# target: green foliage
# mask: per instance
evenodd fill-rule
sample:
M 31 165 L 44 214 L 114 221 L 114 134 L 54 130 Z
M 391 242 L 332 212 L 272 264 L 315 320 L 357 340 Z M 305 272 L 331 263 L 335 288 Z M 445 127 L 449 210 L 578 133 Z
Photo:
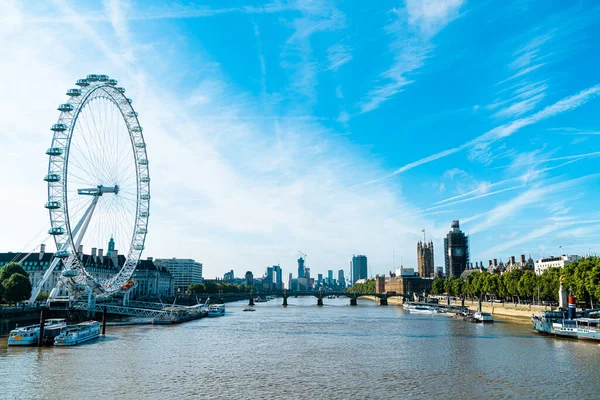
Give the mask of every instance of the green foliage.
M 592 305 L 597 304 L 600 300 L 600 258 L 596 257 L 591 257 L 573 262 L 567 265 L 560 271 L 565 287 L 571 291 L 577 298 L 588 302 Z
M 0 270 L 0 296 L 8 302 L 15 302 L 27 299 L 31 294 L 32 286 L 27 273 L 21 266 L 19 263 L 11 262 L 4 265 Z
M 6 264 L 1 268 L 0 269 L 0 282 L 2 282 L 8 279 L 12 275 L 16 273 L 18 273 L 25 276 L 28 276 L 27 272 L 23 269 L 21 265 L 15 262 L 11 262 L 7 264 Z
M 432 284 L 432 294 L 435 295 L 441 295 L 445 293 L 445 289 L 444 284 L 445 280 L 440 278 L 435 278 Z
M 243 285 L 236 285 L 228 283 L 221 283 L 219 284 L 211 282 L 208 282 L 204 284 L 191 284 L 188 289 L 188 292 L 192 294 L 217 293 L 238 293 L 249 292 L 250 288 Z
M 43 302 L 47 300 L 49 296 L 49 293 L 41 291 L 40 291 L 36 299 L 37 302 Z
M 191 284 L 188 288 L 188 292 L 192 293 L 193 294 L 199 294 L 206 293 L 206 288 L 204 284 Z
M 8 279 L 4 280 L 2 284 L 4 288 L 4 294 L 3 296 L 6 301 L 13 303 L 27 299 L 31 296 L 32 286 L 27 275 L 23 275 L 19 273 L 13 273 Z
M 579 299 L 584 301 L 593 307 L 600 305 L 600 257 L 590 257 L 567 264 L 564 268 L 549 268 L 538 276 L 533 271 L 513 270 L 502 275 L 491 274 L 486 272 L 478 272 L 469 274 L 465 279 L 454 277 L 433 280 L 432 294 L 440 294 L 447 293 L 453 296 L 465 295 L 471 297 L 492 297 L 502 299 L 511 299 L 515 301 L 533 301 L 537 300 L 552 301 L 557 301 L 561 278 L 566 289 Z
M 361 294 L 375 293 L 376 286 L 375 281 L 374 279 L 369 279 L 364 283 L 357 283 L 355 284 L 351 287 L 346 290 L 346 291 L 350 293 Z

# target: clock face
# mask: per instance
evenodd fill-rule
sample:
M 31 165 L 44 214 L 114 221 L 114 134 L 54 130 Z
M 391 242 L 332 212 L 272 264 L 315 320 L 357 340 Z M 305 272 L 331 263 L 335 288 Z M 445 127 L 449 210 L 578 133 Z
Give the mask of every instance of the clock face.
M 463 250 L 459 248 L 455 248 L 454 250 L 453 248 L 453 254 L 456 256 L 462 256 L 463 254 Z

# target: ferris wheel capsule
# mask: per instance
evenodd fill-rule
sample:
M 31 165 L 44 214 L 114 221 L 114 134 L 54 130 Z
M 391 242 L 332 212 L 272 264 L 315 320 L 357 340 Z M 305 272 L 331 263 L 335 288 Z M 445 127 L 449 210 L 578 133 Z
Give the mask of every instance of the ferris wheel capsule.
M 71 104 L 65 103 L 67 104 L 63 104 L 59 105 L 58 110 L 62 112 L 69 112 L 74 110 L 74 106 Z

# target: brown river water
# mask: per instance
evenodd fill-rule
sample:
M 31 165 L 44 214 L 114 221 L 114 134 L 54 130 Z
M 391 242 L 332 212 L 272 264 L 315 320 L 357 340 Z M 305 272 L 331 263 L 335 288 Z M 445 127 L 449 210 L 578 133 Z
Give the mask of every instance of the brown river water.
M 316 298 L 289 298 L 289 308 L 281 308 L 281 298 L 256 305 L 257 312 L 243 312 L 244 302 L 228 304 L 225 317 L 208 318 L 174 326 L 145 325 L 108 328 L 105 337 L 72 348 L 7 348 L 5 336 L 0 337 L 0 399 L 190 399 L 199 398 L 222 399 L 391 399 L 402 398 L 600 398 L 600 347 L 597 343 L 550 338 L 532 332 L 530 323 L 518 323 L 508 320 L 485 326 L 473 324 L 442 315 L 413 315 L 396 306 L 380 306 L 368 301 L 359 301 L 359 307 L 349 307 L 347 299 L 325 299 L 325 307 L 316 307 Z

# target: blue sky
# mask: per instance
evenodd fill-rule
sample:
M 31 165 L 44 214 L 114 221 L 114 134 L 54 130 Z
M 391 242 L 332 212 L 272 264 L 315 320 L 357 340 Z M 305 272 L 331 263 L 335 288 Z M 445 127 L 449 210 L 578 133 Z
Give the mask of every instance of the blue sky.
M 6 2 L 0 5 L 0 45 L 4 54 L 0 69 L 6 83 L 0 87 L 4 118 L 0 146 L 10 151 L 0 161 L 3 171 L 22 165 L 5 179 L 1 218 L 15 233 L 0 243 L 0 250 L 23 250 L 35 245 L 35 233 L 46 225 L 44 176 L 47 161 L 43 153 L 52 139 L 48 128 L 59 115 L 54 111 L 76 79 L 95 72 L 117 78 L 134 100 L 147 141 L 152 177 L 152 215 L 145 256 L 188 257 L 204 262 L 207 278 L 232 269 L 239 275 L 249 269 L 261 274 L 267 265 L 280 263 L 286 273 L 296 270 L 297 249 L 306 253 L 313 273 L 348 267 L 352 254 L 367 254 L 372 274 L 385 272 L 400 264 L 416 265 L 416 243 L 423 228 L 436 245 L 436 265 L 443 265 L 443 238 L 454 218 L 470 236 L 472 260 L 507 259 L 510 255 L 529 254 L 536 258 L 562 252 L 577 253 L 598 252 L 600 128 L 596 117 L 600 106 L 600 5 L 590 1 L 403 1 L 153 2 L 120 1 L 90 2 Z

